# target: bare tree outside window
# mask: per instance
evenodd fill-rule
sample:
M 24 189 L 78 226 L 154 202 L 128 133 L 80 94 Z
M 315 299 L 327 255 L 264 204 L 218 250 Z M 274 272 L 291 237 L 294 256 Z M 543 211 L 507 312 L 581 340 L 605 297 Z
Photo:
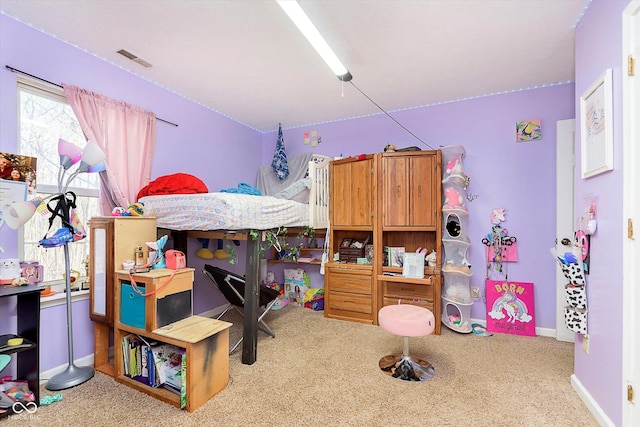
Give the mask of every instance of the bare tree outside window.
M 18 86 L 19 92 L 19 154 L 37 157 L 37 194 L 43 198 L 57 192 L 57 186 L 59 167 L 59 159 L 57 148 L 59 137 L 80 147 L 85 147 L 86 140 L 78 122 L 71 108 L 66 101 L 61 89 L 53 87 L 49 88 L 21 79 Z M 63 281 L 64 265 L 64 254 L 60 248 L 46 249 L 38 246 L 38 241 L 62 227 L 58 217 L 49 228 L 49 217 L 46 207 L 41 215 L 40 209 L 23 228 L 21 260 L 37 260 L 44 268 L 44 281 Z M 76 201 L 77 205 L 76 212 L 86 228 L 88 218 L 99 215 L 98 197 L 99 183 L 99 174 L 79 174 L 70 184 L 68 191 L 73 191 L 77 197 Z M 85 275 L 83 263 L 89 252 L 88 237 L 80 241 L 69 244 L 70 261 L 71 269 Z

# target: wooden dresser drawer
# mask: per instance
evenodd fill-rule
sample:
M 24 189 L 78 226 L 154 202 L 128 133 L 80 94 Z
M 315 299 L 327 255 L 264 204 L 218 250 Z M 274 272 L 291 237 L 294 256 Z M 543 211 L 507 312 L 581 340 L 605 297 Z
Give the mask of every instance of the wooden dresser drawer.
M 371 300 L 370 296 L 372 295 L 372 278 L 371 274 L 358 274 L 336 271 L 332 271 L 330 274 L 329 287 L 330 292 L 346 292 L 354 294 L 369 295 L 369 301 Z
M 433 302 L 434 298 L 434 285 L 422 285 L 406 283 L 386 282 L 385 285 L 384 298 L 391 297 L 407 299 L 412 299 L 425 300 Z
M 347 311 L 368 314 L 368 315 L 372 314 L 372 301 L 370 296 L 368 296 L 350 293 L 334 292 L 330 292 L 329 298 L 331 307 L 331 310 Z

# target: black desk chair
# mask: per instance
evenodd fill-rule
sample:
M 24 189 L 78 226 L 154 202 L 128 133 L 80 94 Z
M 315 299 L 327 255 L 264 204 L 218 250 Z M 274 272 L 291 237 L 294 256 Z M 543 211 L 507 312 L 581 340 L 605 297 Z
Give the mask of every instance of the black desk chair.
M 204 264 L 203 274 L 211 280 L 221 292 L 228 302 L 223 311 L 216 319 L 222 318 L 233 307 L 243 316 L 244 303 L 245 279 L 238 275 L 218 267 L 207 264 Z M 275 303 L 279 295 L 279 291 L 260 284 L 259 299 L 259 307 L 263 308 L 258 318 L 258 329 L 275 338 L 275 334 L 263 319 Z M 242 342 L 244 337 L 241 337 L 239 341 L 230 349 L 229 354 L 233 353 Z

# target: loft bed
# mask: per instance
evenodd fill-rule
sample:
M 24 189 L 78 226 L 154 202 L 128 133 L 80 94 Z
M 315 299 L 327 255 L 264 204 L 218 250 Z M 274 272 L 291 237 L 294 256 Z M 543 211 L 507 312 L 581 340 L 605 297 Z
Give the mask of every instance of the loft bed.
M 329 169 L 330 157 L 316 154 L 304 154 L 288 158 L 289 175 L 285 180 L 279 181 L 270 166 L 261 166 L 258 171 L 257 188 L 265 195 L 261 196 L 230 192 L 152 195 L 140 197 L 138 201 L 144 203 L 145 215 L 157 217 L 157 227 L 171 232 L 175 248 L 187 254 L 187 237 L 210 238 L 223 238 L 247 241 L 246 260 L 245 314 L 243 322 L 243 339 L 242 364 L 252 364 L 256 361 L 258 328 L 259 250 L 259 240 L 248 237 L 251 231 L 259 231 L 263 240 L 266 231 L 283 227 L 312 227 L 317 230 L 327 229 L 329 221 Z M 238 190 L 243 190 L 239 184 Z

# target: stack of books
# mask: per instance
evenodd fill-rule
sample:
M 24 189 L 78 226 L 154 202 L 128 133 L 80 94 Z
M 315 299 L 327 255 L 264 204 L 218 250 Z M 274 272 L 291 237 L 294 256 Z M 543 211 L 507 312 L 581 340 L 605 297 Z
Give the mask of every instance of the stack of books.
M 153 387 L 164 387 L 180 395 L 183 403 L 182 408 L 186 403 L 186 354 L 185 349 L 169 344 L 152 341 L 135 334 L 123 336 L 122 343 L 122 350 L 125 375 L 140 382 Z

